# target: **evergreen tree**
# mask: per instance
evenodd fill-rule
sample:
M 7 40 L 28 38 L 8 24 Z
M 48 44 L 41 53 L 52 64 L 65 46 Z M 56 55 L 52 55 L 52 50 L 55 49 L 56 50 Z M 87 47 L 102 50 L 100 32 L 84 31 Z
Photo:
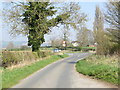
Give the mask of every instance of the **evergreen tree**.
M 68 17 L 68 15 L 67 14 L 63 14 L 56 17 L 57 18 L 48 19 L 49 16 L 51 16 L 55 15 L 56 10 L 54 10 L 54 7 L 49 4 L 51 3 L 47 2 L 29 2 L 25 9 L 26 9 L 25 13 L 23 13 L 23 22 L 27 25 L 28 25 L 29 32 L 28 37 L 28 46 L 32 46 L 32 51 L 38 51 L 41 44 L 45 41 L 44 36 L 44 34 L 48 33 L 50 30 L 50 28 L 56 26 L 58 24 L 64 22 L 62 21 Z

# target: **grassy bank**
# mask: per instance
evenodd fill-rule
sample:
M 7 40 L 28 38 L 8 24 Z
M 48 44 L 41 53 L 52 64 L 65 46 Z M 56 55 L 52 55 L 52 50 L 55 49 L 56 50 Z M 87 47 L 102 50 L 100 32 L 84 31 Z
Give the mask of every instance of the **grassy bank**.
M 4 69 L 3 71 L 2 80 L 2 87 L 5 88 L 9 88 L 16 84 L 21 80 L 25 78 L 31 74 L 41 69 L 47 65 L 52 63 L 58 60 L 68 56 L 69 55 L 54 55 L 50 57 L 50 58 L 36 62 L 33 64 L 19 68 L 11 69 L 13 70 L 8 69 Z
M 0 90 L 2 89 L 2 68 L 0 66 Z
M 93 55 L 85 59 L 81 60 L 78 62 L 77 62 L 76 66 L 76 70 L 80 73 L 84 74 L 85 75 L 92 76 L 94 78 L 100 79 L 106 81 L 110 83 L 115 84 L 117 85 L 118 83 L 118 61 L 117 56 L 108 56 L 110 57 L 106 56 L 101 56 Z

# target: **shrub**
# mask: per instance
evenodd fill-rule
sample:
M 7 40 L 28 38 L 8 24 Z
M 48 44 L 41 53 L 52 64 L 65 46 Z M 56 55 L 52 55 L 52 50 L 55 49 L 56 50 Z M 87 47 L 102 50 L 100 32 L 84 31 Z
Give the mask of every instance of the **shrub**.
M 9 66 L 18 64 L 25 61 L 34 61 L 40 58 L 47 57 L 45 56 L 51 55 L 51 53 L 47 51 L 48 52 L 42 51 L 37 52 L 25 51 L 3 51 L 2 54 L 2 61 L 3 59 L 2 63 L 2 67 L 9 67 Z
M 90 50 L 95 51 L 95 47 L 82 47 L 81 50 L 85 52 L 89 51 Z
M 25 45 L 24 45 L 19 48 L 22 50 L 27 50 L 31 48 Z
M 76 51 L 81 51 L 81 47 L 73 47 L 73 49 L 71 50 Z
M 81 47 L 76 47 L 77 52 L 78 51 L 81 51 Z
M 39 58 L 47 57 L 48 56 L 53 54 L 49 51 L 43 52 L 45 51 L 37 51 L 37 56 L 38 54 Z

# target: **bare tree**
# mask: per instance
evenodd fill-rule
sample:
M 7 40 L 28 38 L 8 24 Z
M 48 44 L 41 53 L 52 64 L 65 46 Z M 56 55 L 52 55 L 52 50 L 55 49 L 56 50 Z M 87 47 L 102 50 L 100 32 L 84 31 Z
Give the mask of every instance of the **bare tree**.
M 49 39 L 51 40 L 51 46 L 54 47 L 62 47 L 62 43 L 63 41 L 60 37 L 59 39 L 57 38 L 53 38 Z
M 109 39 L 110 37 L 110 42 L 111 40 L 114 44 L 113 48 L 117 48 L 113 50 L 115 51 L 112 52 L 116 51 L 120 51 L 120 1 L 113 0 L 109 0 L 109 3 L 106 4 L 107 10 L 106 14 L 105 15 L 106 18 L 105 19 L 109 25 L 109 28 L 107 28 Z
M 89 44 L 88 39 L 88 29 L 85 27 L 81 27 L 81 31 L 80 29 L 79 32 L 77 34 L 77 40 L 80 42 L 80 46 L 87 46 Z
M 64 13 L 68 12 L 70 16 L 67 20 L 63 21 L 64 28 L 62 29 L 64 30 L 63 33 L 63 37 L 65 41 L 68 41 L 69 33 L 70 32 L 68 32 L 70 28 L 77 29 L 77 27 L 87 21 L 86 17 L 88 16 L 80 11 L 81 9 L 80 5 L 79 4 L 74 2 L 69 2 L 71 3 L 65 3 L 64 7 L 62 9 L 62 13 Z
M 14 3 L 8 2 L 4 2 L 3 5 L 4 7 L 4 5 L 9 7 L 3 8 L 2 14 L 3 12 L 4 17 L 3 15 L 4 21 L 10 29 L 9 30 L 10 35 L 14 37 L 16 37 L 16 36 L 21 34 L 24 35 L 28 35 L 28 29 L 27 25 L 25 25 L 22 21 L 23 17 L 21 17 L 23 12 L 26 10 L 24 9 L 25 7 L 24 8 L 25 3 L 23 2 Z
M 97 44 L 97 54 L 105 54 L 105 50 L 104 52 L 106 45 L 105 37 L 104 26 L 104 20 L 103 15 L 99 7 L 100 6 L 96 6 L 95 17 L 94 25 L 93 30 L 94 28 L 94 35 L 95 41 Z
M 29 49 L 30 48 L 26 45 L 22 45 L 20 48 L 20 49 L 25 50 Z
M 14 47 L 14 46 L 13 42 L 9 42 L 6 48 L 6 49 L 10 50 L 8 49 L 13 49 Z

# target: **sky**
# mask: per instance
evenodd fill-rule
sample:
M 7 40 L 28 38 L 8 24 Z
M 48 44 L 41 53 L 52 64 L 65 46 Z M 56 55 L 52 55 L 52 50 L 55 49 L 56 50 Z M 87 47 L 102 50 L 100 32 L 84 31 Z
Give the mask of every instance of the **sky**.
M 87 28 L 91 30 L 92 30 L 93 26 L 93 24 L 95 13 L 95 9 L 96 5 L 99 5 L 102 12 L 103 10 L 104 12 L 105 2 L 79 2 L 79 4 L 81 7 L 81 12 L 82 12 L 88 15 L 87 19 L 88 17 L 88 22 L 86 24 Z M 15 38 L 12 38 L 9 34 L 9 27 L 5 26 L 7 27 L 2 27 L 1 31 L 2 30 L 1 32 L 0 30 L 0 37 L 2 33 L 2 41 L 14 41 L 12 42 L 17 41 L 27 41 L 27 37 L 21 35 Z M 54 28 L 52 33 L 49 35 L 45 35 L 45 38 L 47 42 L 49 42 L 49 38 L 52 36 L 55 37 L 54 35 L 56 35 L 56 37 L 60 34 L 60 29 L 59 31 L 57 27 L 57 29 L 55 28 Z M 72 34 L 70 38 L 72 39 L 70 40 L 75 40 L 76 38 L 75 39 L 76 34 L 73 29 L 72 31 L 71 29 Z M 1 9 L 6 6 L 0 5 L 0 9 Z M 0 20 L 0 24 L 2 22 L 1 18 Z M 1 38 L 0 40 L 1 42 Z

